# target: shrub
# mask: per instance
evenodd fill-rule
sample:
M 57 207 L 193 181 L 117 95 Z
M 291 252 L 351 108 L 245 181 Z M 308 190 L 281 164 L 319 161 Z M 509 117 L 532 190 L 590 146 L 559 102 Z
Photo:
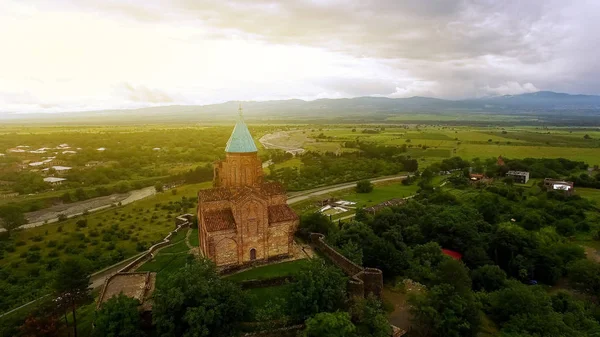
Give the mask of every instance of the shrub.
M 359 193 L 368 193 L 372 191 L 373 189 L 373 184 L 368 180 L 362 180 L 358 182 L 357 183 L 356 188 L 356 192 Z
M 55 240 L 51 240 L 49 241 L 48 241 L 46 246 L 49 248 L 56 247 L 57 243 Z
M 62 214 L 62 213 L 58 215 L 58 221 L 61 222 L 65 221 L 69 218 L 68 217 L 66 214 Z M 61 228 L 60 226 L 59 228 Z
M 76 226 L 79 228 L 83 228 L 87 227 L 88 223 L 87 224 L 87 219 L 81 219 L 76 222 Z
M 40 253 L 36 251 L 31 251 L 27 253 L 26 262 L 29 263 L 33 263 L 38 262 L 41 258 Z
M 48 257 L 54 258 L 52 257 L 58 257 L 59 255 L 58 251 L 55 249 L 56 250 L 52 250 L 48 253 Z

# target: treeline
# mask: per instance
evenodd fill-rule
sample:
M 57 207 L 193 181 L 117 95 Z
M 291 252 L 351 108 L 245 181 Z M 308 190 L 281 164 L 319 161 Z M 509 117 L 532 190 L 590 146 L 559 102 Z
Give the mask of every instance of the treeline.
M 277 166 L 271 167 L 267 179 L 274 180 L 281 182 L 285 185 L 288 190 L 302 190 L 314 187 L 333 184 L 379 176 L 392 175 L 405 171 L 413 171 L 418 168 L 418 164 L 416 160 L 401 156 L 397 156 L 389 158 L 382 155 L 378 157 L 373 156 L 368 153 L 352 152 L 344 152 L 337 154 L 329 152 L 325 153 L 311 152 L 307 152 L 299 157 L 303 165 L 300 167 L 293 167 L 277 168 Z
M 480 326 L 480 310 L 484 311 L 499 327 L 503 335 L 576 336 L 592 335 L 600 332 L 600 308 L 590 300 L 600 289 L 600 267 L 594 262 L 587 260 L 582 247 L 569 241 L 567 237 L 579 232 L 589 232 L 591 224 L 585 213 L 595 211 L 589 201 L 575 196 L 569 198 L 555 193 L 526 194 L 521 188 L 508 186 L 500 188 L 493 187 L 464 194 L 460 199 L 442 190 L 423 192 L 403 206 L 383 211 L 372 217 L 359 210 L 355 222 L 343 224 L 340 229 L 318 214 L 302 217 L 300 233 L 315 231 L 328 235 L 328 241 L 351 259 L 364 265 L 381 269 L 388 280 L 397 277 L 409 278 L 427 286 L 427 290 L 417 295 L 411 300 L 412 312 L 417 327 L 425 336 L 476 336 Z M 529 285 L 537 282 L 554 286 L 562 276 L 568 278 L 570 286 L 591 297 L 581 300 L 563 291 L 549 296 L 542 287 Z M 462 253 L 462 263 L 442 255 L 441 247 Z

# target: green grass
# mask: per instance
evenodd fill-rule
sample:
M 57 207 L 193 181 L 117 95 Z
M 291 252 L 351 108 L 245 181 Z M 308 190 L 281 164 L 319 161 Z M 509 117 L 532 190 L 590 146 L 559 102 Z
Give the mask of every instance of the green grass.
M 301 269 L 308 262 L 305 260 L 296 260 L 292 261 L 274 264 L 258 267 L 225 277 L 229 280 L 237 282 L 248 280 L 259 280 L 292 275 Z
M 414 184 L 407 186 L 403 185 L 399 182 L 395 182 L 387 185 L 376 185 L 371 193 L 359 193 L 353 192 L 340 194 L 338 197 L 344 200 L 356 202 L 356 207 L 368 207 L 395 198 L 401 198 L 414 195 L 419 188 L 416 184 Z
M 278 169 L 283 168 L 287 168 L 300 167 L 303 165 L 301 160 L 298 158 L 293 158 L 283 162 L 274 164 L 274 166 L 273 167 Z
M 186 240 L 183 240 L 170 246 L 164 248 L 160 250 L 159 254 L 163 254 L 166 253 L 170 254 L 177 253 L 183 253 L 189 251 L 189 249 L 185 241 Z
M 575 193 L 587 199 L 591 200 L 596 203 L 597 206 L 600 206 L 600 189 L 584 188 L 575 187 Z
M 600 138 L 595 131 L 561 128 L 545 129 L 530 127 L 469 127 L 463 126 L 449 127 L 425 126 L 405 128 L 387 127 L 383 132 L 376 134 L 362 134 L 361 129 L 377 127 L 359 126 L 356 132 L 351 132 L 350 128 L 327 128 L 309 133 L 313 138 L 322 132 L 327 137 L 332 137 L 327 141 L 306 143 L 305 148 L 309 150 L 326 151 L 337 151 L 343 142 L 356 139 L 385 145 L 400 146 L 404 145 L 408 146 L 407 154 L 419 160 L 420 165 L 424 167 L 428 165 L 431 158 L 437 161 L 450 156 L 460 156 L 466 159 L 496 157 L 500 155 L 510 158 L 541 157 L 553 158 L 562 157 L 567 159 L 584 161 L 591 165 L 600 164 Z M 589 140 L 583 139 L 584 134 L 588 134 L 595 139 Z M 483 114 L 487 120 L 493 116 Z M 426 150 L 422 150 L 422 146 L 427 146 Z M 424 118 L 420 114 L 417 119 Z M 428 159 L 423 163 L 421 159 Z
M 190 244 L 194 247 L 199 247 L 199 240 L 198 233 L 198 229 L 196 228 L 197 229 L 192 229 L 192 233 L 190 234 L 189 239 Z
M 190 254 L 184 253 L 168 255 L 163 255 L 159 254 L 149 261 L 140 266 L 136 271 L 141 272 L 148 271 L 157 273 L 157 283 L 160 283 L 170 275 L 186 265 L 188 260 L 191 256 Z
M 290 284 L 285 284 L 283 285 L 270 287 L 260 288 L 255 288 L 246 290 L 247 294 L 249 295 L 251 304 L 255 309 L 263 307 L 269 302 L 277 299 L 281 299 L 285 300 L 288 296 L 290 289 Z
M 561 147 L 543 146 L 518 146 L 489 144 L 463 144 L 458 147 L 456 154 L 464 159 L 498 157 L 500 155 L 507 158 L 525 158 L 529 157 L 536 158 L 565 158 L 579 161 L 583 161 L 591 165 L 600 164 L 600 149 L 594 148 Z

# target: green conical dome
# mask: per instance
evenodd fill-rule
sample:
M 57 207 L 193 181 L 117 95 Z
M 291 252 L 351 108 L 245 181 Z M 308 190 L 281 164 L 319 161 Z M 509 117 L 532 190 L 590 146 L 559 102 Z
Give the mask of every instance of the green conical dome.
M 240 106 L 240 113 L 239 118 L 229 139 L 226 147 L 225 152 L 232 153 L 246 153 L 257 152 L 258 150 L 250 133 L 242 117 L 241 110 Z

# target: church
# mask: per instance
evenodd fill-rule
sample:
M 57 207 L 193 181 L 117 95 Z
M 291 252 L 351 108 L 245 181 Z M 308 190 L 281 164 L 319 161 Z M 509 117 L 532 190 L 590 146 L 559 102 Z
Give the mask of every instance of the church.
M 199 230 L 198 231 L 201 254 L 215 262 L 218 267 L 226 267 L 245 264 L 260 260 L 266 260 L 288 256 L 292 253 L 293 237 L 299 222 L 298 216 L 287 204 L 287 197 L 283 187 L 280 183 L 264 181 L 262 164 L 258 156 L 258 149 L 243 119 L 240 106 L 239 117 L 225 148 L 225 159 L 214 164 L 213 188 L 199 191 L 197 213 Z

